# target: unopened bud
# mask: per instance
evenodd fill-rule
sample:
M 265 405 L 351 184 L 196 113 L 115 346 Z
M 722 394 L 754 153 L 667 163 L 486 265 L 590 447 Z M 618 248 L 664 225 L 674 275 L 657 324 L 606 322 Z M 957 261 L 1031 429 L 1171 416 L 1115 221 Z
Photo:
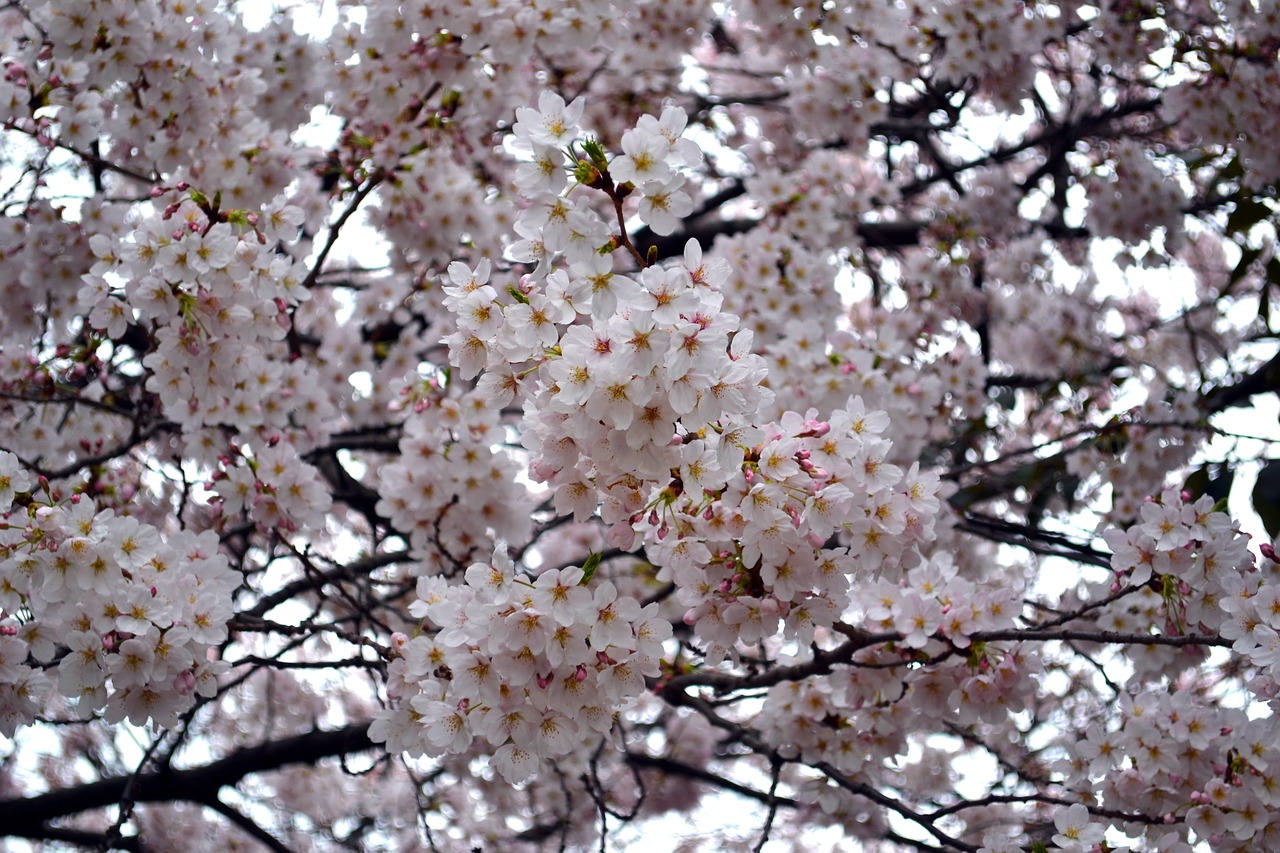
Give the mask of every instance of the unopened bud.
M 196 684 L 196 679 L 192 670 L 183 670 L 176 675 L 173 681 L 173 687 L 180 695 L 188 695 L 195 690 Z

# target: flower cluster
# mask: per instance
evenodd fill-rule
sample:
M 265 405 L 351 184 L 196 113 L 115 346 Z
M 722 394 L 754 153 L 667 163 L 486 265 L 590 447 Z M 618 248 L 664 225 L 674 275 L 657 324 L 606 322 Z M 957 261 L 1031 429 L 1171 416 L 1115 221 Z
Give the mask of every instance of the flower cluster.
M 436 755 L 465 752 L 478 737 L 493 749 L 491 763 L 509 783 L 519 783 L 536 774 L 543 760 L 559 758 L 591 748 L 590 731 L 602 736 L 612 728 L 615 711 L 645 690 L 644 676 L 656 676 L 664 642 L 671 634 L 670 624 L 657 616 L 657 604 L 642 606 L 632 598 L 619 595 L 611 581 L 598 581 L 592 589 L 581 567 L 546 570 L 530 581 L 517 574 L 503 544 L 498 546 L 490 563 L 475 563 L 466 570 L 464 586 L 450 585 L 441 577 L 421 578 L 412 614 L 424 620 L 425 631 L 411 639 L 400 635 L 390 673 L 389 693 L 399 700 L 396 706 L 378 716 L 370 735 L 394 752 Z
M 232 447 L 238 457 L 224 456 L 220 458 L 222 466 L 211 485 L 220 499 L 220 511 L 225 517 L 236 518 L 244 511 L 257 524 L 265 529 L 278 529 L 286 531 L 315 530 L 322 527 L 324 516 L 332 506 L 332 496 L 323 484 L 314 467 L 303 461 L 294 446 L 288 442 L 268 440 L 253 455 L 244 448 Z
M 1141 853 L 1278 848 L 1274 710 L 1280 709 L 1280 565 L 1267 545 L 1256 571 L 1243 535 L 1208 503 L 1162 490 L 1227 423 L 1215 416 L 1268 384 L 1260 345 L 1274 327 L 1271 187 L 1280 175 L 1280 11 L 1257 0 L 1164 3 L 619 0 L 259 4 L 192 0 L 12 0 L 0 9 L 0 439 L 0 543 L 0 740 L 16 732 L 14 760 L 0 763 L 0 833 L 40 840 L 54 827 L 101 830 L 112 818 L 59 814 L 113 771 L 130 726 L 59 725 L 59 750 L 29 749 L 72 714 L 178 728 L 135 768 L 141 781 L 177 742 L 222 780 L 248 756 L 313 756 L 318 764 L 255 774 L 251 817 L 148 802 L 106 840 L 172 850 L 235 846 L 240 831 L 283 847 L 593 848 L 624 820 L 695 808 L 710 784 L 773 804 L 764 824 L 686 840 L 686 846 L 811 847 L 818 823 L 872 846 L 910 842 L 952 849 L 1106 851 L 1126 834 Z M 369 718 L 375 738 L 413 757 L 354 775 L 321 755 L 363 747 Z M 1112 572 L 1060 524 L 1079 509 L 1129 526 L 1107 534 Z M 1060 568 L 1019 551 L 1079 558 L 1065 593 L 1049 592 Z M 1169 275 L 1109 275 L 1111 258 Z M 994 772 L 954 777 L 974 757 Z
M 321 52 L 317 44 L 289 37 L 289 21 L 281 20 L 254 34 L 236 19 L 215 15 L 206 3 L 183 4 L 172 10 L 153 3 L 126 4 L 93 0 L 35 0 L 25 4 L 31 28 L 47 35 L 43 38 L 6 39 L 6 74 L 0 84 L 0 102 L 5 120 L 46 144 L 86 151 L 104 139 L 112 140 L 110 154 L 122 168 L 145 174 L 158 167 L 187 180 L 211 179 L 240 206 L 259 205 L 284 188 L 293 172 L 288 135 L 306 115 L 304 105 L 322 97 L 323 81 L 311 72 Z
M 1209 74 L 1190 77 L 1169 90 L 1167 102 L 1172 123 L 1180 140 L 1195 140 L 1198 145 L 1220 145 L 1236 149 L 1242 158 L 1247 160 L 1260 185 L 1280 177 L 1280 152 L 1270 142 L 1280 130 L 1280 98 L 1280 70 L 1273 61 L 1230 62 L 1236 44 L 1256 40 L 1269 45 L 1276 35 L 1275 12 L 1270 7 L 1260 6 L 1261 16 L 1248 6 L 1238 4 L 1224 8 L 1222 16 L 1234 32 L 1233 38 L 1214 45 L 1206 57 Z
M 1189 463 L 1196 450 L 1195 442 L 1180 425 L 1196 422 L 1201 416 L 1192 393 L 1182 392 L 1169 401 L 1153 395 L 1146 403 L 1116 417 L 1095 431 L 1097 436 L 1083 446 L 1067 460 L 1069 470 L 1080 476 L 1093 475 L 1114 490 L 1109 517 L 1120 524 L 1139 517 L 1147 496 L 1161 491 L 1168 471 L 1177 469 Z
M 700 484 L 700 490 L 660 494 L 657 506 L 636 524 L 649 542 L 648 558 L 661 568 L 658 578 L 676 583 L 678 601 L 687 608 L 685 619 L 705 642 L 713 663 L 741 642 L 750 643 L 775 634 L 781 622 L 785 634 L 808 646 L 819 626 L 829 627 L 852 603 L 851 581 L 899 571 L 919 558 L 914 548 L 932 540 L 938 505 L 938 478 L 914 465 L 907 472 L 887 460 L 892 444 L 882 435 L 889 422 L 882 412 L 868 412 L 857 397 L 823 421 L 815 413 L 785 413 L 780 423 L 763 425 L 758 440 L 740 445 L 740 455 L 725 464 L 708 455 L 704 467 L 721 472 L 719 480 Z M 681 483 L 700 482 L 681 469 Z
M 458 330 L 448 338 L 452 360 L 467 378 L 484 369 L 478 385 L 493 407 L 505 405 L 518 393 L 525 397 L 524 444 L 532 453 L 532 475 L 553 487 L 557 511 L 584 521 L 599 509 L 614 545 L 628 549 L 643 541 L 661 580 L 671 581 L 713 663 L 736 647 L 776 633 L 780 622 L 804 642 L 844 611 L 854 567 L 868 574 L 911 555 L 911 546 L 932 539 L 939 480 L 915 466 L 908 472 L 888 462 L 887 417 L 853 398 L 824 421 L 816 411 L 783 413 L 777 424 L 760 420 L 760 412 L 773 398 L 759 386 L 766 375 L 762 359 L 750 352 L 751 334 L 737 330 L 737 317 L 723 312 L 720 290 L 730 271 L 722 262 L 704 261 L 700 247 L 691 241 L 678 264 L 646 267 L 631 276 L 614 272 L 613 256 L 595 251 L 608 235 L 591 210 L 547 193 L 534 197 L 520 222 L 531 228 L 540 270 L 502 296 L 489 282 L 491 264 L 451 266 L 446 304 L 457 318 Z M 561 187 L 563 165 L 547 146 L 575 140 L 579 111 L 548 95 L 537 110 L 521 111 L 515 133 L 535 150 L 543 165 L 522 174 Z M 669 168 L 658 161 L 682 149 L 673 134 L 685 123 L 669 109 L 663 120 L 641 119 L 627 153 L 613 160 L 626 175 Z M 836 533 L 854 545 L 827 547 Z
M 1121 695 L 1121 719 L 1116 727 L 1093 722 L 1080 737 L 1074 735 L 1063 744 L 1070 756 L 1060 764 L 1069 785 L 1086 793 L 1100 792 L 1104 809 L 1150 816 L 1165 823 L 1172 834 L 1166 841 L 1186 844 L 1192 841 L 1209 843 L 1214 851 L 1243 851 L 1272 848 L 1280 836 L 1280 823 L 1275 818 L 1280 780 L 1277 776 L 1280 757 L 1276 744 L 1280 729 L 1273 718 L 1251 719 L 1242 710 L 1222 707 L 1212 699 L 1189 689 L 1175 692 L 1149 691 Z
M 1124 531 L 1110 529 L 1103 535 L 1113 552 L 1111 564 L 1115 574 L 1112 590 L 1128 586 L 1136 592 L 1105 607 L 1099 619 L 1106 628 L 1124 632 L 1158 631 L 1170 635 L 1200 634 L 1234 640 L 1240 654 L 1257 654 L 1264 673 L 1271 667 L 1263 644 L 1268 638 L 1266 627 L 1255 633 L 1260 615 L 1252 599 L 1270 586 L 1254 568 L 1254 559 L 1248 548 L 1248 539 L 1225 513 L 1213 511 L 1213 500 L 1206 495 L 1191 503 L 1179 492 L 1171 489 L 1141 505 L 1141 521 Z M 1149 678 L 1164 674 L 1173 677 L 1203 657 L 1199 650 L 1155 647 L 1131 655 L 1137 676 Z
M 970 641 L 970 634 L 1012 628 L 1020 608 L 1016 592 L 993 584 L 978 585 L 959 576 L 949 556 L 939 553 L 908 571 L 897 584 L 883 578 L 855 586 L 850 593 L 855 621 L 866 634 L 851 634 L 853 642 L 870 635 L 897 637 L 889 644 L 866 643 L 830 675 L 772 686 L 756 725 L 770 743 L 808 763 L 827 762 L 843 772 L 878 775 L 887 759 L 905 752 L 910 731 L 941 719 L 967 726 L 976 722 L 997 723 L 1025 708 L 1041 670 L 1024 646 L 1005 647 Z M 936 665 L 928 669 L 911 667 L 918 660 L 930 660 Z
M 1163 228 L 1165 245 L 1172 247 L 1181 241 L 1183 231 L 1181 209 L 1186 199 L 1178 183 L 1149 160 L 1141 147 L 1130 140 L 1113 146 L 1108 158 L 1109 176 L 1098 178 L 1090 188 L 1090 217 L 1094 232 L 1100 236 L 1114 236 L 1128 243 L 1139 243 L 1148 238 L 1153 228 Z
M 252 517 L 266 527 L 313 527 L 332 503 L 316 469 L 298 456 L 327 437 L 334 409 L 309 359 L 289 358 L 294 309 L 309 298 L 303 265 L 272 246 L 296 240 L 303 212 L 280 197 L 256 211 L 224 211 L 200 193 L 185 187 L 180 200 L 170 203 L 162 215 L 144 219 L 121 240 L 98 234 L 89 242 L 98 261 L 85 277 L 79 298 L 89 307 L 88 326 L 98 335 L 113 342 L 132 334 L 151 344 L 141 362 L 148 372 L 146 388 L 157 395 L 164 414 L 192 438 L 191 449 L 206 465 L 223 467 L 217 477 L 227 513 L 237 514 L 253 486 Z M 255 445 L 263 466 L 249 457 L 247 466 L 234 467 L 244 448 L 227 442 L 218 427 L 235 430 L 242 445 Z
M 232 610 L 231 594 L 240 581 L 219 552 L 217 535 L 181 532 L 165 537 L 155 528 L 109 510 L 98 510 L 91 499 L 79 494 L 60 501 L 45 488 L 36 491 L 11 453 L 0 452 L 0 499 L 5 521 L 0 527 L 0 733 L 10 737 L 18 726 L 28 724 L 46 708 L 53 685 L 43 671 L 56 668 L 58 692 L 76 701 L 79 712 L 86 716 L 101 711 L 108 721 L 173 727 L 199 694 L 210 697 L 225 666 L 207 653 L 225 639 Z
M 1059 764 L 1068 785 L 1086 792 L 1101 791 L 1105 809 L 1152 816 L 1170 826 L 1166 844 L 1187 844 L 1189 831 L 1219 851 L 1253 850 L 1280 831 L 1273 819 L 1280 785 L 1275 778 L 1277 726 L 1273 718 L 1252 719 L 1242 710 L 1222 707 L 1212 693 L 1196 682 L 1193 666 L 1204 658 L 1200 650 L 1153 643 L 1129 655 L 1129 689 L 1120 694 L 1121 718 L 1118 725 L 1090 724 L 1083 738 L 1072 736 L 1061 741 L 1068 757 Z M 1112 550 L 1113 581 L 1096 592 L 1113 598 L 1095 619 L 1100 628 L 1124 634 L 1157 634 L 1170 637 L 1218 637 L 1234 641 L 1234 648 L 1254 671 L 1251 690 L 1274 703 L 1278 666 L 1276 632 L 1280 584 L 1273 563 L 1269 571 L 1259 572 L 1238 527 L 1205 496 L 1193 502 L 1176 490 L 1169 490 L 1141 505 L 1140 520 L 1126 530 L 1110 529 L 1103 535 Z M 1086 827 L 1078 811 L 1074 819 L 1059 821 L 1058 828 L 1067 841 L 1073 839 L 1064 824 L 1095 835 L 1098 825 Z M 1175 692 L 1143 687 L 1166 682 L 1183 686 Z M 1087 845 L 1062 843 L 1065 849 L 1089 849 Z
M 142 361 L 151 373 L 146 386 L 159 395 L 166 416 L 190 431 L 219 424 L 280 430 L 289 426 L 291 414 L 301 418 L 317 437 L 323 435 L 323 403 L 307 409 L 306 398 L 319 393 L 314 384 L 289 374 L 305 368 L 305 363 L 287 369 L 273 354 L 280 350 L 291 327 L 290 309 L 310 297 L 303 285 L 307 270 L 288 255 L 271 250 L 276 241 L 294 241 L 303 213 L 280 198 L 257 211 L 220 212 L 196 191 L 167 206 L 162 216 L 145 219 L 120 242 L 99 234 L 89 242 L 99 261 L 86 278 L 81 298 L 90 306 L 89 324 L 114 340 L 123 336 L 131 324 L 154 325 L 155 346 Z
M 508 454 L 494 448 L 501 440 L 500 412 L 477 390 L 459 394 L 457 383 L 448 387 L 429 379 L 404 397 L 408 412 L 399 443 L 399 459 L 384 466 L 380 473 L 380 497 L 375 508 L 409 538 L 410 548 L 421 570 L 456 575 L 472 560 L 492 550 L 494 540 L 523 541 L 529 536 L 531 503 L 525 490 L 514 481 L 518 467 Z

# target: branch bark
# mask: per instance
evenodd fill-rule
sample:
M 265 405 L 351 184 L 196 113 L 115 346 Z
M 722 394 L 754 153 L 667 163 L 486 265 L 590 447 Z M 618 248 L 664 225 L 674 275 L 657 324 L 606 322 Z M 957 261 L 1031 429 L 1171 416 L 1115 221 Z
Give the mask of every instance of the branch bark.
M 234 785 L 246 776 L 276 769 L 292 764 L 314 764 L 322 759 L 370 750 L 375 746 L 368 736 L 368 724 L 359 724 L 332 731 L 316 731 L 240 749 L 221 759 L 200 767 L 179 770 L 169 769 L 133 777 L 125 776 L 108 778 L 74 787 L 62 788 L 29 798 L 0 800 L 0 837 L 50 838 L 49 822 L 117 804 L 123 797 L 132 777 L 134 783 L 128 797 L 135 803 L 162 803 L 183 801 L 202 804 L 214 802 L 221 788 Z

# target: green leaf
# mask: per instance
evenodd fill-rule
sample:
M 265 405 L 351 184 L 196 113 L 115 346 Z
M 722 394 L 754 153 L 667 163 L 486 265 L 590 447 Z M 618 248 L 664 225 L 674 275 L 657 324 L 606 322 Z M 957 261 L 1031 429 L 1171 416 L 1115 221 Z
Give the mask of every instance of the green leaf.
M 1184 482 L 1183 491 L 1190 493 L 1193 499 L 1205 494 L 1210 475 L 1208 466 L 1206 465 L 1191 473 Z
M 1225 500 L 1228 496 L 1234 480 L 1234 472 L 1229 465 L 1218 463 L 1207 463 L 1189 476 L 1184 485 L 1184 490 L 1190 493 L 1193 500 L 1206 494 L 1216 501 Z
M 524 304 L 529 304 L 529 300 L 525 294 L 524 294 L 514 286 L 508 286 L 507 291 L 510 296 L 518 302 Z
M 1258 319 L 1261 320 L 1268 332 L 1272 332 L 1271 321 L 1271 304 L 1270 294 L 1273 282 L 1268 281 L 1262 288 L 1259 297 Z
M 992 391 L 990 396 L 993 403 L 1008 411 L 1014 410 L 1017 406 L 1018 398 L 1017 392 L 1015 388 L 1007 386 L 996 386 Z
M 1272 208 L 1264 202 L 1252 197 L 1243 197 L 1236 200 L 1235 208 L 1228 217 L 1226 230 L 1230 233 L 1246 233 L 1254 226 L 1270 218 L 1272 214 Z
M 573 171 L 574 180 L 579 183 L 588 186 L 594 186 L 600 178 L 600 170 L 585 158 L 577 161 Z
M 584 586 L 589 584 L 602 560 L 603 552 L 592 552 L 582 566 L 583 576 L 578 585 Z
M 581 141 L 581 146 L 593 165 L 602 170 L 607 167 L 607 153 L 603 146 L 596 140 L 592 138 L 588 138 Z
M 1222 156 L 1216 152 L 1206 152 L 1202 151 L 1199 155 L 1186 161 L 1187 170 L 1192 171 L 1202 168 L 1209 165 Z
M 1240 260 L 1232 271 L 1229 283 L 1233 284 L 1240 279 L 1248 272 L 1249 268 L 1260 256 L 1262 252 L 1261 248 L 1253 249 L 1255 248 L 1242 247 Z
M 1259 471 L 1256 483 L 1252 493 L 1253 506 L 1263 523 L 1268 535 L 1274 539 L 1280 532 L 1280 460 L 1268 460 Z
M 1265 268 L 1266 270 L 1268 282 L 1274 284 L 1280 284 L 1280 258 L 1273 257 L 1267 263 Z
M 1244 176 L 1244 167 L 1239 156 L 1235 155 L 1220 171 L 1217 177 L 1221 180 L 1223 179 L 1238 180 Z

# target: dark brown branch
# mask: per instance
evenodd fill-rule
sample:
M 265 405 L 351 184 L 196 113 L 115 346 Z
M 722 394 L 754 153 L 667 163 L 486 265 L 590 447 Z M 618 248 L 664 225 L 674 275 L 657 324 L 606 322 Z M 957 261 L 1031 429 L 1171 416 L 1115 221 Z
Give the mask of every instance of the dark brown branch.
M 850 638 L 831 650 L 818 650 L 810 660 L 788 666 L 776 666 L 758 674 L 744 675 L 711 671 L 699 671 L 671 678 L 662 689 L 663 696 L 681 694 L 690 687 L 707 687 L 724 692 L 760 689 L 784 682 L 796 682 L 818 675 L 830 674 L 838 665 L 855 665 L 854 654 L 863 649 L 878 645 L 902 642 L 903 636 L 895 632 L 872 634 L 838 624 L 837 629 Z M 1172 635 L 1116 632 L 1097 629 L 1040 628 L 1015 628 L 975 632 L 967 636 L 971 642 L 1026 642 L 1073 641 L 1120 645 L 1187 647 L 1191 646 L 1208 646 L 1229 647 L 1232 643 L 1217 636 L 1193 634 L 1185 635 Z M 908 665 L 911 661 L 905 657 L 899 665 Z M 1125 592 L 1132 592 L 1137 588 L 1126 588 Z M 940 634 L 934 638 L 946 641 Z
M 356 192 L 347 207 L 335 222 L 328 226 L 328 235 L 324 244 L 318 254 L 311 270 L 303 282 L 303 288 L 311 290 L 322 271 L 325 262 L 346 223 L 355 213 L 367 197 L 385 179 L 385 172 L 377 169 Z
M 209 802 L 204 804 L 225 817 L 234 825 L 275 853 L 294 853 L 290 849 L 254 821 L 236 809 L 216 798 Z
M 1280 390 L 1280 352 L 1269 360 L 1233 384 L 1222 386 L 1206 394 L 1200 402 L 1200 409 L 1207 413 L 1217 413 L 1230 408 L 1249 405 L 1250 398 L 1256 394 L 1273 393 Z
M 1033 641 L 1074 641 L 1121 645 L 1186 647 L 1191 646 L 1207 646 L 1230 647 L 1231 642 L 1220 637 L 1194 634 L 1180 635 L 1137 634 L 1100 630 L 1067 630 L 1008 629 L 1004 630 L 976 632 L 969 637 L 973 642 L 1010 641 L 1022 642 Z
M 717 788 L 734 792 L 743 796 L 763 803 L 795 808 L 799 807 L 799 803 L 792 798 L 766 793 L 710 772 L 704 768 L 696 767 L 664 757 L 635 752 L 626 752 L 626 760 L 634 766 L 683 777 L 708 784 Z
M 966 513 L 962 521 L 956 525 L 957 529 L 988 540 L 1021 547 L 1040 555 L 1061 557 L 1077 562 L 1110 569 L 1110 559 L 1108 555 L 1061 535 L 1026 524 L 1011 522 L 992 516 L 971 512 Z
M 292 599 L 300 593 L 310 590 L 318 590 L 325 584 L 354 578 L 366 575 L 379 568 L 410 560 L 408 551 L 394 551 L 375 555 L 347 564 L 337 566 L 317 576 L 306 576 L 288 583 L 274 592 L 264 596 L 243 614 L 262 617 L 275 607 Z
M 196 768 L 148 773 L 136 777 L 129 798 L 138 803 L 189 802 L 207 804 L 215 799 L 222 788 L 236 784 L 246 776 L 277 769 L 290 764 L 314 764 L 322 759 L 370 750 L 375 746 L 368 736 L 368 724 L 358 724 L 332 731 L 316 731 L 240 749 L 223 758 Z M 120 801 L 132 776 L 122 776 L 56 790 L 26 798 L 0 800 L 0 835 L 29 838 L 46 838 L 51 830 L 46 823 L 84 812 L 109 807 Z
M 41 827 L 38 831 L 21 836 L 30 840 L 63 842 L 96 851 L 118 850 L 131 851 L 138 853 L 145 853 L 148 849 L 137 836 L 130 836 L 111 838 L 104 833 L 60 827 Z

